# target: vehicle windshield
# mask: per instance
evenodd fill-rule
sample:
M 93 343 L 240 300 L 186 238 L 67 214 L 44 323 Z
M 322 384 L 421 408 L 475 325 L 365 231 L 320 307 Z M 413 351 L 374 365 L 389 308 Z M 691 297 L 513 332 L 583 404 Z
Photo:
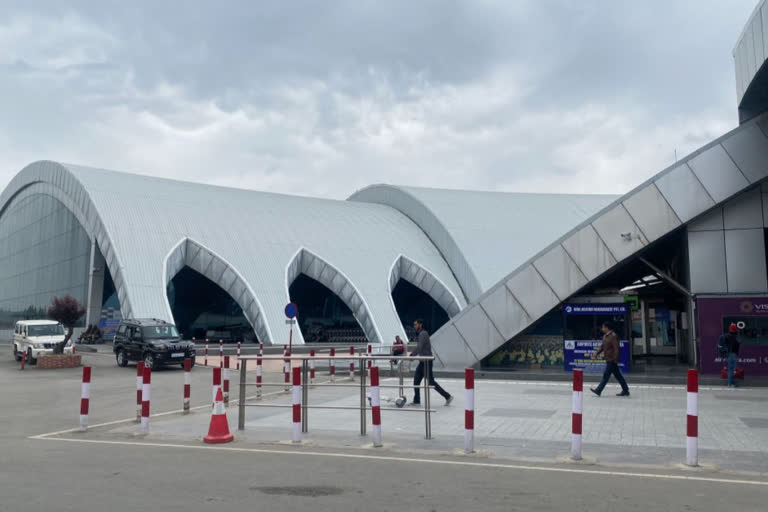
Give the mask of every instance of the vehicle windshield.
M 51 336 L 64 335 L 64 327 L 60 324 L 49 324 L 47 325 L 29 325 L 27 328 L 27 336 L 30 337 Z
M 157 339 L 178 338 L 179 336 L 178 332 L 175 326 L 171 325 L 155 325 L 157 326 L 143 327 L 142 328 L 143 339 Z

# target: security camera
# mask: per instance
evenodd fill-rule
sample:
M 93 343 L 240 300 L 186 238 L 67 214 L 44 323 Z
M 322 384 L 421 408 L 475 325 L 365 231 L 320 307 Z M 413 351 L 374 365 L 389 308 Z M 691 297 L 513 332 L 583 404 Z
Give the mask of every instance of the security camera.
M 621 238 L 626 241 L 631 241 L 633 237 L 632 233 L 628 232 L 626 233 L 621 233 Z

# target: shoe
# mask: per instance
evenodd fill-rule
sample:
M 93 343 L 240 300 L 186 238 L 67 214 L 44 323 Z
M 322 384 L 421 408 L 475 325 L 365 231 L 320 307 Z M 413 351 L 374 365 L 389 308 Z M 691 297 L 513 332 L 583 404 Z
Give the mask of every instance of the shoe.
M 628 397 L 630 396 L 630 392 L 628 391 L 626 392 L 622 392 L 617 394 L 616 396 L 623 397 Z
M 453 402 L 454 398 L 453 396 L 450 396 L 446 399 L 445 406 L 448 406 Z
M 601 395 L 601 393 L 597 391 L 593 388 L 590 388 L 590 391 L 596 395 L 598 397 L 602 396 Z

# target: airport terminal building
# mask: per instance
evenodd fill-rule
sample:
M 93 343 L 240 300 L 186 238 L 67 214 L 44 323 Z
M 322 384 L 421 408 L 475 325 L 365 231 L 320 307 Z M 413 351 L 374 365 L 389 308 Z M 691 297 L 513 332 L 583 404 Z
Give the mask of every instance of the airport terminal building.
M 768 374 L 768 63 L 768 6 L 764 0 L 754 11 L 734 51 L 740 125 L 621 196 L 459 191 L 372 184 L 343 201 L 292 196 L 182 182 L 47 161 L 34 162 L 19 172 L 0 195 L 0 331 L 6 333 L 17 320 L 44 316 L 52 297 L 70 294 L 87 306 L 83 325 L 97 324 L 108 333 L 122 317 L 167 319 L 176 323 L 187 338 L 226 338 L 269 344 L 286 344 L 288 332 L 282 307 L 290 300 L 299 305 L 299 327 L 293 343 L 354 343 L 391 344 L 396 335 L 407 337 L 412 319 L 424 316 L 431 331 L 438 367 L 452 369 L 470 366 L 493 368 L 564 369 L 585 365 L 584 356 L 599 337 L 596 328 L 609 319 L 622 340 L 622 363 L 628 371 L 654 361 L 699 365 L 704 372 L 718 373 L 717 337 L 731 321 L 741 326 L 742 364 L 748 374 Z

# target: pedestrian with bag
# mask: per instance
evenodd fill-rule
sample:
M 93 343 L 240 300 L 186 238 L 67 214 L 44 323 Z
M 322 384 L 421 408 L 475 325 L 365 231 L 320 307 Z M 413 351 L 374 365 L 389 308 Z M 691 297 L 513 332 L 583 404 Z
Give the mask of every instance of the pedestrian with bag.
M 734 388 L 738 387 L 735 381 L 735 374 L 738 361 L 738 356 L 740 345 L 738 338 L 739 328 L 735 323 L 731 323 L 727 332 L 720 336 L 718 343 L 718 348 L 721 356 L 727 363 L 727 381 L 728 387 Z
M 603 335 L 602 345 L 592 357 L 594 359 L 603 354 L 605 361 L 605 369 L 602 380 L 597 388 L 590 388 L 591 392 L 599 397 L 610 379 L 611 375 L 615 376 L 623 391 L 616 396 L 626 397 L 630 396 L 629 388 L 619 368 L 620 344 L 618 337 L 608 322 L 604 322 L 601 328 Z

